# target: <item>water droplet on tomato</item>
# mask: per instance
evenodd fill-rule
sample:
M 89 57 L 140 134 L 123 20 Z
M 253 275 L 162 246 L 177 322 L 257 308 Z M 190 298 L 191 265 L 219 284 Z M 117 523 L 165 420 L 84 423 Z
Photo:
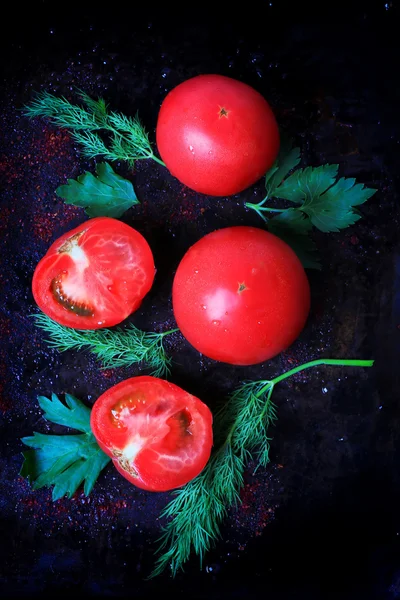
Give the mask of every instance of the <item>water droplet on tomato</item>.
M 224 331 L 226 334 L 228 331 L 228 329 L 225 328 Z
M 208 308 L 207 307 L 206 305 L 202 305 L 202 307 L 200 307 L 204 310 Z
M 216 325 L 220 325 L 221 321 L 219 320 L 214 320 L 213 319 L 212 324 L 218 326 Z
M 194 272 L 196 274 L 198 274 L 199 271 L 197 270 L 199 269 L 195 269 Z
M 104 324 L 105 321 L 104 320 L 102 321 L 98 321 L 97 324 L 98 325 L 100 326 Z
M 260 325 L 263 323 L 260 321 L 258 321 L 257 324 Z
M 229 314 L 228 311 L 225 311 L 225 315 L 228 315 Z

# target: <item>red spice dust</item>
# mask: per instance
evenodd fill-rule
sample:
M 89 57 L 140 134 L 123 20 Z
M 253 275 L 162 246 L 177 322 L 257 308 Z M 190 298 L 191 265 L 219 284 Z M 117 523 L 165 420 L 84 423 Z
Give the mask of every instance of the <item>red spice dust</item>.
M 48 242 L 54 238 L 54 232 L 56 228 L 65 227 L 69 224 L 68 223 L 83 214 L 82 209 L 71 205 L 63 205 L 54 212 L 41 212 L 39 207 L 35 215 L 35 220 L 33 224 L 33 232 L 36 237 L 44 242 Z
M 51 490 L 47 488 L 37 491 L 32 491 L 28 482 L 24 479 L 20 477 L 19 482 L 22 487 L 26 486 L 28 495 L 21 498 L 21 506 L 24 512 L 28 512 L 32 518 L 39 520 L 44 520 L 67 515 L 71 515 L 70 525 L 77 525 L 81 518 L 91 517 L 97 519 L 106 517 L 115 517 L 122 509 L 131 508 L 134 502 L 120 499 L 111 501 L 104 497 L 102 502 L 100 497 L 94 503 L 92 496 L 85 496 L 81 490 L 75 493 L 70 499 L 66 497 L 53 501 L 51 497 Z
M 12 184 L 13 180 L 18 179 L 19 175 L 20 175 L 17 169 L 15 169 L 14 162 L 12 158 L 5 155 L 0 155 L 0 175 L 3 181 L 7 184 Z
M 67 130 L 63 129 L 55 129 L 49 124 L 44 124 L 39 134 L 33 136 L 32 142 L 30 147 L 24 158 L 25 159 L 36 161 L 45 159 L 50 160 L 56 157 L 61 160 L 66 158 L 70 160 L 73 155 L 73 142 L 71 136 Z
M 113 369 L 102 369 L 101 368 L 100 373 L 104 378 L 109 379 L 113 378 L 115 375 L 115 370 Z
M 269 484 L 267 480 L 261 481 L 255 480 L 244 485 L 240 493 L 241 504 L 233 516 L 234 518 L 234 525 L 236 529 L 241 529 L 251 530 L 255 536 L 260 536 L 263 532 L 264 528 L 273 520 L 275 515 L 276 505 L 271 505 L 269 501 Z M 243 550 L 247 544 L 239 544 L 239 550 Z
M 38 238 L 44 242 L 48 242 L 52 237 L 54 229 L 54 220 L 58 213 L 50 214 L 51 213 L 41 214 L 38 212 L 35 216 L 35 220 L 33 224 L 33 230 L 34 236 Z

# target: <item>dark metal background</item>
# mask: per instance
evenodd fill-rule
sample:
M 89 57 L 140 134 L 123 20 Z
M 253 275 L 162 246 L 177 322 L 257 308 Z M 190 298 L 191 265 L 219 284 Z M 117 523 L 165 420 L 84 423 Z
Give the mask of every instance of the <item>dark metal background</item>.
M 347 599 L 354 598 L 391 600 L 400 597 L 399 436 L 400 265 L 398 192 L 400 155 L 398 10 L 395 3 L 376 2 L 371 9 L 354 4 L 344 12 L 335 5 L 307 9 L 302 2 L 293 12 L 287 3 L 252 3 L 250 15 L 226 5 L 216 6 L 209 14 L 175 15 L 152 6 L 146 14 L 111 6 L 83 11 L 83 4 L 64 5 L 58 17 L 51 2 L 39 2 L 27 9 L 15 5 L 4 18 L 1 43 L 0 150 L 1 219 L 0 279 L 2 304 L 0 316 L 0 588 L 4 596 L 39 597 L 45 592 L 82 591 L 89 596 L 158 597 L 166 591 L 195 598 Z M 203 358 L 176 333 L 167 345 L 174 360 L 172 380 L 213 406 L 216 399 L 228 394 L 241 380 L 271 377 L 297 364 L 318 357 L 375 358 L 374 369 L 319 368 L 298 375 L 275 389 L 280 418 L 272 432 L 271 466 L 253 477 L 248 471 L 241 505 L 224 524 L 222 541 L 207 556 L 202 571 L 195 557 L 173 581 L 168 574 L 147 582 L 160 530 L 159 514 L 170 494 L 151 494 L 137 490 L 108 466 L 88 499 L 80 493 L 52 504 L 50 490 L 33 491 L 20 476 L 22 437 L 36 431 L 61 431 L 43 422 L 36 395 L 69 392 L 90 403 L 111 385 L 139 372 L 138 368 L 100 371 L 97 361 L 86 354 L 51 352 L 29 317 L 35 308 L 30 287 L 33 269 L 52 241 L 87 218 L 82 210 L 66 205 L 53 193 L 57 186 L 94 165 L 84 160 L 67 133 L 41 120 L 28 121 L 20 110 L 41 89 L 70 96 L 75 85 L 94 95 L 102 94 L 115 110 L 139 114 L 153 141 L 158 109 L 167 91 L 188 77 L 209 72 L 229 75 L 253 85 L 271 102 L 280 124 L 301 145 L 304 166 L 339 162 L 341 172 L 379 190 L 362 209 L 363 220 L 339 234 L 314 234 L 324 262 L 322 272 L 309 272 L 313 307 L 305 330 L 291 348 L 268 363 L 252 368 L 231 367 Z M 169 294 L 175 268 L 186 249 L 208 231 L 233 224 L 263 225 L 256 214 L 245 210 L 244 201 L 263 198 L 263 181 L 235 197 L 218 199 L 199 195 L 181 185 L 156 163 L 143 161 L 131 172 L 121 163 L 115 169 L 133 181 L 141 204 L 128 211 L 122 219 L 142 232 L 152 246 L 158 271 L 154 287 L 132 319 L 138 327 L 161 331 L 174 325 Z

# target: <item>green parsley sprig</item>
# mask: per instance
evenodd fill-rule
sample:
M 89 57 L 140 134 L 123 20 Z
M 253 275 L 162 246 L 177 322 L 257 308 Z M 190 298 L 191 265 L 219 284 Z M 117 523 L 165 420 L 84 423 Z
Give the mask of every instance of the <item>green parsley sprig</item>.
M 171 359 L 167 354 L 164 347 L 164 338 L 180 329 L 173 329 L 162 333 L 152 332 L 145 332 L 130 324 L 125 328 L 103 329 L 93 331 L 73 329 L 59 324 L 43 313 L 33 315 L 36 326 L 43 330 L 48 336 L 48 344 L 61 352 L 72 350 L 88 350 L 102 362 L 104 368 L 113 368 L 124 367 L 139 363 L 145 364 L 151 371 L 152 375 L 158 377 L 167 376 L 170 371 Z
M 245 202 L 245 206 L 256 211 L 259 216 L 267 223 L 268 230 L 286 241 L 296 252 L 306 268 L 320 268 L 316 247 L 309 234 L 314 227 L 325 233 L 336 232 L 357 222 L 362 217 L 357 208 L 375 194 L 377 190 L 366 187 L 362 184 L 358 184 L 354 178 L 337 178 L 339 164 L 330 164 L 314 167 L 299 168 L 290 173 L 300 162 L 300 148 L 292 148 L 291 141 L 283 136 L 280 152 L 275 163 L 267 173 L 265 179 L 266 196 L 258 203 Z M 291 202 L 296 206 L 288 208 L 277 208 L 266 205 L 271 198 L 280 198 Z M 271 217 L 267 218 L 268 213 Z
M 53 502 L 65 496 L 70 498 L 82 484 L 85 495 L 89 495 L 100 473 L 108 463 L 110 459 L 99 447 L 91 431 L 90 424 L 90 409 L 79 400 L 69 394 L 65 394 L 65 405 L 56 394 L 52 394 L 51 399 L 39 395 L 38 402 L 44 413 L 43 418 L 54 423 L 83 432 L 76 435 L 48 435 L 35 432 L 32 436 L 22 438 L 22 442 L 32 449 L 23 453 L 24 460 L 20 471 L 21 475 L 31 481 L 33 489 L 53 486 L 52 495 Z
M 117 174 L 108 163 L 103 162 L 96 164 L 96 176 L 89 172 L 86 172 L 77 177 L 78 180 L 68 179 L 66 185 L 59 186 L 56 190 L 57 195 L 64 199 L 66 203 L 85 208 L 87 214 L 91 217 L 106 216 L 116 218 L 121 217 L 130 207 L 139 203 L 132 182 Z

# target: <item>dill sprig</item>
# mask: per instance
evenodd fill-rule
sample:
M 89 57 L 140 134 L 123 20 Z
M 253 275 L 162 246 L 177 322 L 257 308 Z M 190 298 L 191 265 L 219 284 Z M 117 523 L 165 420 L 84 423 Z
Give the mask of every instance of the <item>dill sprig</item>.
M 256 469 L 269 463 L 269 444 L 268 429 L 277 419 L 276 407 L 271 399 L 275 384 L 307 368 L 322 365 L 330 365 L 372 367 L 374 360 L 318 359 L 298 366 L 272 379 L 245 383 L 233 392 L 222 410 L 217 413 L 214 420 L 215 450 L 206 466 L 199 476 L 181 488 L 173 492 L 174 497 L 161 513 L 161 517 L 168 520 L 161 537 L 158 552 L 162 553 L 157 560 L 151 578 L 159 575 L 168 567 L 174 577 L 193 552 L 199 556 L 201 566 L 206 553 L 220 536 L 221 521 L 227 516 L 229 508 L 238 504 L 245 470 L 251 459 L 256 462 Z
M 155 156 L 148 135 L 138 117 L 130 117 L 118 112 L 108 110 L 108 106 L 102 97 L 95 100 L 79 89 L 77 93 L 82 102 L 82 106 L 73 104 L 63 96 L 58 97 L 45 91 L 38 94 L 34 100 L 24 108 L 24 114 L 30 118 L 39 117 L 47 117 L 57 126 L 71 130 L 72 138 L 81 145 L 83 154 L 88 158 L 99 156 L 111 161 L 123 160 L 131 164 L 136 160 L 151 159 L 165 166 L 165 163 Z M 104 133 L 102 137 L 99 132 Z
M 44 331 L 49 336 L 47 340 L 50 346 L 61 352 L 72 350 L 88 350 L 102 362 L 104 368 L 126 367 L 136 363 L 145 363 L 151 370 L 151 374 L 157 377 L 167 376 L 170 372 L 171 358 L 167 355 L 163 343 L 165 337 L 179 329 L 173 329 L 162 333 L 150 332 L 145 332 L 130 324 L 124 329 L 120 328 L 94 330 L 79 330 L 70 328 L 57 323 L 43 313 L 34 314 L 35 325 Z

